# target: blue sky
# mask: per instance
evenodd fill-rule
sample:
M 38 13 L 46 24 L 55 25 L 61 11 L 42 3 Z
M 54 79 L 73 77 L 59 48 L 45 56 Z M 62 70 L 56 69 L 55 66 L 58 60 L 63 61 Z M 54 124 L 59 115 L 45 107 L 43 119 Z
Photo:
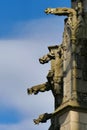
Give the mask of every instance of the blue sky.
M 66 6 L 70 6 L 70 0 L 65 0 L 67 1 L 61 0 L 48 0 L 50 1 L 42 0 L 38 1 L 34 0 L 31 1 L 27 0 L 1 0 L 0 3 L 0 38 L 8 38 L 9 35 L 9 38 L 11 34 L 13 29 L 13 26 L 19 22 L 19 23 L 22 22 L 31 21 L 31 19 L 45 18 L 49 17 L 44 13 L 44 9 L 46 9 L 48 7 L 54 7 L 61 6 L 59 7 Z
M 38 59 L 48 52 L 47 46 L 54 45 L 61 43 L 62 41 L 62 36 L 64 24 L 64 17 L 60 17 L 52 15 L 46 15 L 44 12 L 45 9 L 49 7 L 70 7 L 70 0 L 48 0 L 50 1 L 44 0 L 31 0 L 33 1 L 25 0 L 1 0 L 0 3 L 0 99 L 1 97 L 0 104 L 0 130 L 35 130 L 40 130 L 38 129 L 44 130 L 48 128 L 50 124 L 49 120 L 47 124 L 41 124 L 37 126 L 33 124 L 33 119 L 38 117 L 39 114 L 46 112 L 52 112 L 54 109 L 54 100 L 51 92 L 41 93 L 39 95 L 35 96 L 28 96 L 26 91 L 28 87 L 42 83 L 46 82 L 46 76 L 50 68 L 50 64 L 42 65 L 39 63 Z

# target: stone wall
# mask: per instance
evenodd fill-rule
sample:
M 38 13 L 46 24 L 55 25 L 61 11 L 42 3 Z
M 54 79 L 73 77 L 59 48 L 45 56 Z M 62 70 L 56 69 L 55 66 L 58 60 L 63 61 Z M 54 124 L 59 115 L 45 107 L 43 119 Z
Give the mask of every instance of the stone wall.
M 87 130 L 87 113 L 80 112 L 76 111 L 70 111 L 68 112 L 67 112 L 61 116 L 60 116 L 59 120 L 60 126 L 60 130 Z

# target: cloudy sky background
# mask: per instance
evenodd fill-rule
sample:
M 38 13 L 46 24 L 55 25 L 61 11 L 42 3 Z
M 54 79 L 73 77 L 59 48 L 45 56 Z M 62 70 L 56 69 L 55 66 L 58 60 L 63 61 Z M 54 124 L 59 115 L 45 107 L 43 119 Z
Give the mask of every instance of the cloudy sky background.
M 32 122 L 33 119 L 38 117 L 38 115 L 46 112 L 51 113 L 54 109 L 54 100 L 51 92 L 40 93 L 37 95 L 27 95 L 27 88 L 32 86 L 46 82 L 46 76 L 50 68 L 50 64 L 41 65 L 38 60 L 41 57 L 45 54 L 49 52 L 47 47 L 51 45 L 56 45 L 62 42 L 62 36 L 64 24 L 64 20 L 63 22 L 64 17 L 60 17 L 52 15 L 46 15 L 44 12 L 45 9 L 49 7 L 69 7 L 70 5 L 70 0 L 49 0 L 51 1 L 43 0 L 36 0 L 38 1 L 32 0 L 33 1 L 25 0 L 2 0 L 4 1 L 0 1 L 0 100 L 0 130 L 46 130 L 50 126 L 50 122 L 46 123 L 47 124 L 34 125 L 33 120 Z

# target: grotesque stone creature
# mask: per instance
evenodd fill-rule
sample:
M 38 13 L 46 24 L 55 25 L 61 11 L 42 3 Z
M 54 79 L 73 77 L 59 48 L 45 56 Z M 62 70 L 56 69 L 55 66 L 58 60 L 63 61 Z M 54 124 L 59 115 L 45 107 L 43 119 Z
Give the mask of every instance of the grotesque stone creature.
M 62 100 L 63 88 L 63 49 L 62 44 L 59 46 L 52 46 L 48 47 L 49 49 L 49 53 L 41 58 L 39 60 L 41 64 L 44 64 L 49 62 L 50 60 L 51 62 L 51 70 L 49 70 L 47 77 L 47 82 L 33 87 L 32 88 L 28 88 L 27 90 L 28 94 L 37 94 L 39 92 L 43 92 L 51 90 L 54 96 L 55 100 L 55 109 L 59 106 Z

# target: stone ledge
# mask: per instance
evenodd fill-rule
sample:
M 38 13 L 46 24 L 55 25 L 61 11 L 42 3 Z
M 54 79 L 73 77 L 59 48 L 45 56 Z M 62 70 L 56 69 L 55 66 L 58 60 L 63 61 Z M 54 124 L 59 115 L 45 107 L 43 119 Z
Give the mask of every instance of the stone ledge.
M 54 115 L 58 114 L 59 116 L 64 113 L 70 110 L 83 112 L 86 113 L 87 113 L 87 105 L 85 104 L 86 105 L 81 105 L 74 99 L 75 100 L 71 99 L 73 100 L 68 100 L 68 101 L 61 104 L 61 106 L 56 109 L 53 114 Z

